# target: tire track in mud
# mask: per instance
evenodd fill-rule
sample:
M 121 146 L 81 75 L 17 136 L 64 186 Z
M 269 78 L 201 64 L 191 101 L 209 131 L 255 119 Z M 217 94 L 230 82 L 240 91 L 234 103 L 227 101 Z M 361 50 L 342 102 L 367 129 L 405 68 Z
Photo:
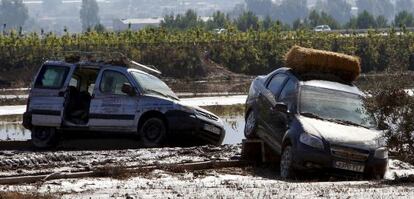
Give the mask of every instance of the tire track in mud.
M 219 147 L 206 146 L 183 148 L 164 148 L 142 149 L 108 150 L 80 151 L 0 151 L 0 176 L 4 176 L 17 173 L 22 174 L 60 171 L 63 168 L 67 170 L 75 170 L 106 166 L 141 166 L 165 164 L 188 163 L 199 161 L 236 160 L 241 156 L 241 145 L 224 145 Z
M 69 154 L 60 154 L 51 153 L 47 154 L 40 154 L 32 155 L 26 154 L 22 156 L 7 158 L 2 158 L 0 161 L 0 168 L 4 170 L 4 169 L 8 169 L 24 167 L 37 167 L 54 164 L 62 162 L 66 162 L 66 163 L 75 161 L 76 157 Z

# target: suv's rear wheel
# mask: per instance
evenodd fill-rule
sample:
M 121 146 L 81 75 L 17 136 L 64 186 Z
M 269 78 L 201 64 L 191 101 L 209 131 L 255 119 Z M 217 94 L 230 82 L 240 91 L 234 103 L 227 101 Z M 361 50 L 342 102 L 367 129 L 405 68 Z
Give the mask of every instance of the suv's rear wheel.
M 247 116 L 245 125 L 244 132 L 246 138 L 255 138 L 257 137 L 256 133 L 257 129 L 257 121 L 256 117 L 254 113 L 254 111 L 250 111 Z
M 163 142 L 164 143 L 167 132 L 167 130 L 163 120 L 159 118 L 153 117 L 155 118 L 150 118 L 145 121 L 142 125 L 139 131 L 142 140 L 145 147 L 157 147 L 162 146 Z
M 294 177 L 293 158 L 294 155 L 292 147 L 288 145 L 283 149 L 280 164 L 280 174 L 282 178 L 287 179 Z
M 56 146 L 58 142 L 58 138 L 57 133 L 55 128 L 49 127 L 33 127 L 32 129 L 31 138 L 32 144 L 37 148 L 43 149 L 55 147 Z

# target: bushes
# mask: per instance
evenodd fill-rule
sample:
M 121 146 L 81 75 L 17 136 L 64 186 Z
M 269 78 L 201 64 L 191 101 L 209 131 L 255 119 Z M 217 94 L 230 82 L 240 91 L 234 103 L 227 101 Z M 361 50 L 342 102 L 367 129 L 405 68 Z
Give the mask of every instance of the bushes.
M 407 92 L 401 89 L 407 86 L 412 82 L 412 77 L 404 75 L 399 75 L 401 76 L 387 77 L 383 78 L 372 85 L 367 91 L 370 97 L 365 100 L 365 104 L 368 112 L 372 114 L 379 122 L 379 126 L 381 129 L 385 129 L 385 135 L 388 147 L 398 159 L 414 164 L 414 97 L 410 96 Z M 398 78 L 398 82 L 394 80 Z
M 154 65 L 161 69 L 166 76 L 181 78 L 203 76 L 205 73 L 201 58 L 208 58 L 235 72 L 254 75 L 266 73 L 283 66 L 283 55 L 294 45 L 298 45 L 360 56 L 363 72 L 380 71 L 390 67 L 396 71 L 407 69 L 410 63 L 410 57 L 413 53 L 414 48 L 414 33 L 406 33 L 398 35 L 391 31 L 386 36 L 372 32 L 366 36 L 354 35 L 344 35 L 332 33 L 316 33 L 307 31 L 281 32 L 279 30 L 239 32 L 230 28 L 224 33 L 218 34 L 197 29 L 193 29 L 186 31 L 169 31 L 159 28 L 155 29 L 147 29 L 137 32 L 127 31 L 118 33 L 110 32 L 97 33 L 91 32 L 80 34 L 57 36 L 53 34 L 38 35 L 34 33 L 23 35 L 12 33 L 8 35 L 0 35 L 0 57 L 1 69 L 0 79 L 28 81 L 34 72 L 45 59 L 49 59 L 63 51 L 79 50 L 86 51 L 120 51 L 135 60 L 150 65 Z M 18 79 L 14 77 L 7 77 L 10 71 L 22 71 Z

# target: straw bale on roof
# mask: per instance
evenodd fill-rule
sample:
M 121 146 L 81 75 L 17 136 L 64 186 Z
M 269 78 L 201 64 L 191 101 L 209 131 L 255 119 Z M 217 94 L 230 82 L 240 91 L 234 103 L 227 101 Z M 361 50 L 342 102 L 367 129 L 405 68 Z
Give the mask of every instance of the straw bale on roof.
M 293 46 L 290 50 L 285 56 L 286 66 L 290 68 L 297 73 L 301 75 L 302 74 L 313 73 L 335 75 L 342 79 L 343 81 L 351 83 L 357 79 L 361 72 L 360 59 L 357 57 L 340 53 L 301 47 L 299 46 Z

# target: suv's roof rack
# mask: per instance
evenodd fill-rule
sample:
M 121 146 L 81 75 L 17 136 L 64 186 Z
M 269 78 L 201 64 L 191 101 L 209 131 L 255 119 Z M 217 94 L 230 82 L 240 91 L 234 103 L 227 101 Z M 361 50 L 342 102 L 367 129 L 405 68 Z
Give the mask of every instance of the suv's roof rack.
M 160 75 L 163 73 L 154 66 L 141 64 L 135 61 L 130 59 L 122 53 L 118 52 L 105 52 L 97 51 L 93 52 L 83 51 L 61 51 L 60 54 L 55 54 L 55 58 L 61 59 L 64 58 L 65 62 L 71 63 L 75 63 L 84 61 L 100 63 L 134 68 L 142 70 Z

